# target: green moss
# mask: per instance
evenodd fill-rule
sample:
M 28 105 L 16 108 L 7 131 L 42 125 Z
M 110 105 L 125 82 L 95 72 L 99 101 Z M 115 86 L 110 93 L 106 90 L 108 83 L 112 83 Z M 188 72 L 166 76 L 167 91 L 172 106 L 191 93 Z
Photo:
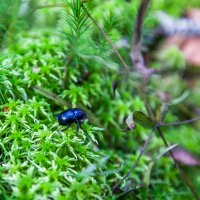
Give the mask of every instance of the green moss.
M 44 100 L 37 101 L 35 98 L 25 103 L 21 101 L 16 101 L 9 99 L 8 103 L 1 106 L 1 110 L 6 106 L 9 110 L 6 112 L 1 112 L 2 125 L 1 130 L 1 156 L 0 161 L 3 167 L 0 180 L 3 191 L 8 192 L 6 188 L 10 188 L 9 194 L 15 198 L 20 199 L 24 197 L 27 199 L 32 199 L 39 198 L 40 194 L 51 196 L 54 198 L 58 198 L 60 191 L 66 191 L 71 190 L 72 195 L 76 196 L 80 192 L 87 196 L 84 191 L 87 189 L 93 193 L 92 196 L 98 195 L 100 193 L 92 183 L 97 181 L 91 177 L 87 177 L 87 181 L 74 183 L 76 182 L 76 175 L 85 167 L 94 163 L 96 163 L 100 156 L 98 152 L 94 152 L 92 142 L 86 137 L 88 133 L 80 132 L 76 137 L 75 130 L 71 129 L 66 132 L 59 132 L 58 127 L 55 127 L 54 115 L 51 114 L 49 106 Z M 7 182 L 7 186 L 4 186 L 3 182 Z M 36 128 L 35 124 L 40 124 Z M 45 186 L 45 182 L 50 183 Z M 56 194 L 52 194 L 54 190 Z M 89 189 L 91 184 L 91 190 Z
M 134 71 L 127 74 L 122 67 L 117 57 L 103 36 L 91 22 L 86 13 L 80 6 L 80 1 L 74 0 L 71 9 L 68 4 L 64 7 L 35 9 L 46 1 L 31 1 L 27 11 L 29 15 L 18 16 L 20 1 L 14 12 L 18 17 L 14 18 L 10 17 L 8 21 L 0 21 L 1 28 L 14 23 L 18 31 L 7 30 L 0 39 L 2 54 L 0 58 L 0 188 L 0 199 L 99 199 L 116 199 L 118 194 L 112 194 L 112 188 L 129 170 L 138 157 L 139 152 L 148 136 L 148 130 L 137 124 L 133 130 L 126 131 L 127 125 L 125 121 L 126 117 L 135 111 L 141 111 L 147 114 L 144 101 L 138 92 L 137 88 L 142 82 L 139 74 Z M 142 158 L 128 179 L 118 188 L 121 193 L 143 182 L 147 173 L 150 173 L 149 185 L 124 195 L 120 198 L 129 199 L 135 198 L 146 199 L 178 199 L 185 198 L 190 199 L 191 195 L 184 185 L 170 158 L 166 156 L 155 162 L 153 168 L 149 171 L 151 162 L 159 153 L 165 150 L 163 143 L 157 134 L 154 134 Z M 170 94 L 170 102 L 176 104 L 170 107 L 166 118 L 167 122 L 179 121 L 188 117 L 187 105 L 198 105 L 199 95 L 191 93 L 192 99 L 182 95 L 190 89 L 184 80 L 180 78 L 179 72 L 185 70 L 185 63 L 177 49 L 172 49 L 161 58 L 168 65 L 169 75 L 152 77 L 146 88 L 146 97 L 158 119 L 161 114 L 162 101 L 158 97 L 158 92 L 162 91 Z M 129 44 L 132 39 L 133 21 L 137 12 L 138 1 L 103 1 L 95 0 L 86 5 L 92 15 L 108 34 L 114 44 L 125 38 Z M 198 155 L 200 151 L 198 147 L 199 141 L 199 129 L 198 124 L 194 126 L 181 126 L 177 128 L 162 128 L 169 143 L 178 143 L 189 151 Z M 68 107 L 79 107 L 85 110 L 89 119 L 82 124 L 83 128 L 76 136 L 76 128 L 74 124 L 64 133 L 55 119 L 55 115 Z M 187 6 L 189 2 L 184 1 L 180 5 L 179 1 L 168 2 L 168 1 L 153 1 L 145 21 L 145 31 L 155 27 L 156 20 L 152 13 L 158 10 L 164 10 L 178 17 Z M 190 170 L 187 166 L 184 170 L 194 182 L 195 189 L 200 190 L 199 173 L 196 169 Z M 130 48 L 120 47 L 120 51 L 128 64 L 132 66 L 129 55 Z M 118 80 L 118 85 L 114 93 L 112 84 Z M 48 2 L 60 5 L 60 1 L 54 0 Z M 17 41 L 9 42 L 8 34 Z M 27 25 L 27 30 L 20 24 L 21 20 Z M 200 5 L 195 1 L 191 1 L 191 5 Z M 151 61 L 150 65 L 158 64 L 158 61 Z M 0 8 L 0 14 L 6 12 Z M 197 86 L 193 91 L 199 91 Z M 64 18 L 60 17 L 64 11 Z M 181 67 L 176 68 L 178 62 Z

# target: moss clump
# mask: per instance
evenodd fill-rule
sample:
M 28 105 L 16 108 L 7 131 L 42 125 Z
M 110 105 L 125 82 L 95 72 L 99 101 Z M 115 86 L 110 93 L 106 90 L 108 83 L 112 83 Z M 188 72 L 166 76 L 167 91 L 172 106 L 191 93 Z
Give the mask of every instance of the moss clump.
M 136 167 L 127 180 L 123 181 L 117 192 L 113 195 L 112 188 L 130 169 L 139 156 L 139 152 L 148 136 L 149 131 L 138 124 L 131 130 L 127 130 L 126 117 L 137 110 L 146 113 L 145 103 L 137 89 L 143 81 L 141 76 L 132 67 L 128 74 L 113 50 L 83 9 L 81 0 L 71 0 L 61 5 L 59 0 L 50 0 L 48 6 L 44 6 L 46 2 L 32 0 L 25 6 L 20 0 L 15 4 L 9 3 L 9 10 L 13 10 L 9 14 L 8 21 L 0 19 L 0 47 L 2 53 L 0 59 L 0 199 L 61 199 L 77 200 L 88 199 L 137 199 L 178 199 L 183 198 L 192 199 L 191 195 L 182 182 L 177 171 L 169 157 L 163 157 L 151 166 L 153 159 L 166 149 L 161 139 L 156 134 L 152 137 L 147 149 Z M 194 114 L 188 109 L 188 105 L 199 105 L 199 96 L 198 92 L 191 94 L 194 98 L 190 99 L 187 82 L 179 74 L 180 70 L 184 75 L 185 65 L 181 55 L 175 56 L 163 76 L 152 76 L 146 87 L 145 95 L 158 120 L 160 119 L 163 103 L 159 96 L 174 105 L 170 107 L 165 121 L 172 122 L 189 118 Z M 133 22 L 140 1 L 133 0 L 129 1 L 118 0 L 114 1 L 104 1 L 96 0 L 83 4 L 111 39 L 128 65 L 132 66 L 130 58 L 130 45 L 132 38 Z M 192 152 L 199 154 L 199 126 L 180 126 L 175 128 L 162 128 L 169 143 L 179 143 Z M 67 108 L 80 107 L 87 113 L 89 120 L 84 122 L 82 131 L 77 136 L 75 126 L 71 126 L 67 131 L 63 132 L 55 119 L 55 115 Z M 184 0 L 180 8 L 178 0 L 169 5 L 166 1 L 155 1 L 151 5 L 151 9 L 148 13 L 144 25 L 145 33 L 154 28 L 157 20 L 152 15 L 156 10 L 164 10 L 178 16 L 182 10 L 188 6 L 188 1 Z M 199 173 L 195 170 L 183 170 L 190 176 L 195 178 L 195 189 L 200 190 Z M 150 60 L 150 66 L 160 65 L 163 60 L 169 59 L 174 50 L 159 60 Z M 0 2 L 0 17 L 8 14 L 1 5 L 6 4 Z M 129 193 L 128 191 L 138 185 L 142 187 Z M 199 5 L 196 0 L 191 0 L 192 5 Z M 179 62 L 183 67 L 173 69 Z M 10 29 L 5 30 L 9 25 Z M 55 3 L 54 7 L 50 3 Z M 144 44 L 149 42 L 144 40 Z
M 34 98 L 27 101 L 28 102 L 17 101 L 9 99 L 8 103 L 1 106 L 1 110 L 6 107 L 7 111 L 1 112 L 1 129 L 0 134 L 1 140 L 0 144 L 1 158 L 0 156 L 1 169 L 0 184 L 1 196 L 8 196 L 19 199 L 29 199 L 52 198 L 57 199 L 63 195 L 67 194 L 68 199 L 73 199 L 86 197 L 90 199 L 94 197 L 98 199 L 100 194 L 101 186 L 97 184 L 97 178 L 90 176 L 79 176 L 79 179 L 77 178 L 80 172 L 89 165 L 97 163 L 101 155 L 93 150 L 93 142 L 87 133 L 80 130 L 78 135 L 76 135 L 74 129 L 70 129 L 66 132 L 59 132 L 58 126 L 55 122 L 48 103 L 41 99 L 39 100 Z M 92 131 L 92 127 L 86 126 L 87 131 Z

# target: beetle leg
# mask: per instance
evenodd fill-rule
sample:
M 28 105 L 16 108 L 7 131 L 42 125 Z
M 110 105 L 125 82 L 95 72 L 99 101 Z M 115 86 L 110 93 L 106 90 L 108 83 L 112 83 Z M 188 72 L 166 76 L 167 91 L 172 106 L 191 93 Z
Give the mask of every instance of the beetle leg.
M 77 124 L 76 131 L 76 135 L 78 135 L 79 127 L 80 129 L 80 125 L 77 121 L 76 126 Z
M 62 131 L 62 132 L 66 130 L 71 126 L 69 125 L 67 125 L 67 128 L 66 128 L 60 131 Z
M 82 129 L 81 122 L 81 120 L 79 120 L 78 123 L 80 128 Z

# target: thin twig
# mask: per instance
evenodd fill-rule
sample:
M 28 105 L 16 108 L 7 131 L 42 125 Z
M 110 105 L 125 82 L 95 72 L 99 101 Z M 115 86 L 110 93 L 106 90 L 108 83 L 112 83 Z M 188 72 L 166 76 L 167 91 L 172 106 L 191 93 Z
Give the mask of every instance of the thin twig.
M 196 117 L 188 120 L 182 121 L 169 123 L 161 124 L 158 125 L 158 127 L 169 126 L 175 126 L 185 124 L 194 122 L 200 120 L 200 116 L 198 116 Z
M 141 53 L 141 43 L 142 31 L 144 20 L 145 15 L 147 10 L 150 3 L 150 0 L 142 0 L 142 1 L 139 8 L 138 14 L 136 20 L 135 29 L 133 37 L 133 43 L 131 53 L 130 55 L 133 63 L 137 71 L 143 75 L 143 78 L 145 82 L 152 73 L 156 71 L 154 69 L 150 69 L 146 67 L 144 61 L 143 57 Z
M 140 153 L 137 159 L 134 163 L 133 165 L 126 175 L 116 184 L 114 186 L 112 190 L 114 192 L 117 187 L 128 177 L 137 165 L 141 158 L 149 142 L 154 131 L 156 127 L 154 127 L 151 131 L 146 141 L 145 142 L 144 146 L 143 147 L 140 151 Z
M 99 26 L 95 20 L 90 14 L 87 9 L 84 5 L 84 3 L 82 6 L 88 16 L 99 30 L 110 45 L 116 54 L 126 70 L 129 71 L 130 71 L 128 66 L 120 54 L 117 48 L 112 42 L 108 36 L 103 29 Z

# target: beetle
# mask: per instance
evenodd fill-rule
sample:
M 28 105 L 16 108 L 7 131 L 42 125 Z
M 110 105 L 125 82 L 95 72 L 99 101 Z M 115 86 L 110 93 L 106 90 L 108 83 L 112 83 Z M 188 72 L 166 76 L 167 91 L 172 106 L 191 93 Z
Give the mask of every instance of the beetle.
M 63 130 L 62 131 L 68 130 L 67 129 L 74 123 L 76 123 L 77 128 L 76 129 L 76 135 L 78 132 L 79 128 L 81 128 L 81 123 L 86 117 L 86 112 L 81 109 L 77 108 L 71 108 L 73 109 L 68 109 L 64 111 L 57 115 L 56 114 L 56 118 L 58 121 L 59 125 L 63 126 L 67 126 L 68 127 Z

